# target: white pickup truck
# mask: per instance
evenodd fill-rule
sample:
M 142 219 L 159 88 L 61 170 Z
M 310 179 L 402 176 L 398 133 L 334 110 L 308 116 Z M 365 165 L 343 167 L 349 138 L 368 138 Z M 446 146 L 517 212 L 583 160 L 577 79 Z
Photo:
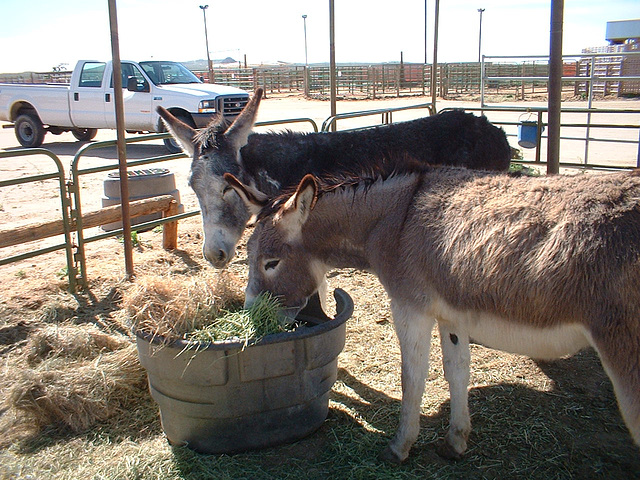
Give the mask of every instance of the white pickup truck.
M 0 84 L 0 120 L 13 122 L 16 136 L 22 146 L 32 148 L 42 145 L 46 131 L 56 135 L 70 130 L 78 140 L 87 141 L 95 137 L 98 129 L 116 129 L 112 62 L 80 60 L 73 71 L 70 84 Z M 238 115 L 246 104 L 249 96 L 245 91 L 234 87 L 204 83 L 180 63 L 165 61 L 149 61 L 141 62 L 121 61 L 125 117 L 125 129 L 129 132 L 164 132 L 165 128 L 156 111 L 156 107 L 161 105 L 190 126 L 197 128 L 204 127 L 216 113 L 230 119 Z M 181 150 L 171 137 L 164 142 L 169 151 L 176 152 Z

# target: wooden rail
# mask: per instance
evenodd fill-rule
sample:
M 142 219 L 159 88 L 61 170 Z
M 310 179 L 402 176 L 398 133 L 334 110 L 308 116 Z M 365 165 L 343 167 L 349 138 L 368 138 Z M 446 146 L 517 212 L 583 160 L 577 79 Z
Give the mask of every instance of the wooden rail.
M 0 231 L 0 247 L 12 246 L 32 241 L 38 240 L 65 233 L 62 219 L 53 221 L 41 222 Z M 164 195 L 155 197 L 130 202 L 130 214 L 132 218 L 162 211 L 164 217 L 178 214 L 178 204 L 172 195 Z M 121 205 L 115 205 L 82 215 L 83 228 L 89 228 L 116 222 L 122 220 Z M 177 248 L 177 221 L 164 224 L 163 229 L 163 248 L 170 250 Z M 72 220 L 71 229 L 76 230 L 76 221 Z

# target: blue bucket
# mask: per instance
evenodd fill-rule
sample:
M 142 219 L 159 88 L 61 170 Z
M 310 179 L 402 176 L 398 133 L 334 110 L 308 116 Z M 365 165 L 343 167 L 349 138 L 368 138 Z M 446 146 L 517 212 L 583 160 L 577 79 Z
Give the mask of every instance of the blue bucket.
M 518 126 L 518 143 L 521 147 L 526 148 L 533 148 L 537 147 L 538 143 L 538 125 L 536 121 L 522 121 Z M 544 126 L 542 126 L 542 131 L 544 131 Z

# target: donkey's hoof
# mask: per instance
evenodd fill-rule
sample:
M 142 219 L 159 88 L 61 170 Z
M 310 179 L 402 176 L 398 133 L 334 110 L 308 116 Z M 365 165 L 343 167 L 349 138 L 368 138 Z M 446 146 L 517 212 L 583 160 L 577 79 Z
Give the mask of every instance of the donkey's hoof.
M 384 450 L 379 454 L 379 458 L 384 461 L 390 463 L 396 464 L 400 464 L 406 459 L 401 459 L 391 448 L 390 446 L 386 446 Z
M 456 451 L 448 442 L 444 441 L 437 448 L 437 454 L 446 459 L 451 460 L 457 461 L 461 459 L 463 454 Z

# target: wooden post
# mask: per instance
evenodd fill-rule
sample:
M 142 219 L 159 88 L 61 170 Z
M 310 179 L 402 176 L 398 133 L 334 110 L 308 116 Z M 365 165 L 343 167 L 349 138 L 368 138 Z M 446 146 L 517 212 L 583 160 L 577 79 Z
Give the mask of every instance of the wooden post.
M 170 222 L 163 225 L 163 248 L 167 250 L 173 250 L 177 248 L 178 230 L 178 222 L 176 221 L 174 222 Z M 178 214 L 178 203 L 175 199 L 170 202 L 168 209 L 163 212 L 163 219 Z

